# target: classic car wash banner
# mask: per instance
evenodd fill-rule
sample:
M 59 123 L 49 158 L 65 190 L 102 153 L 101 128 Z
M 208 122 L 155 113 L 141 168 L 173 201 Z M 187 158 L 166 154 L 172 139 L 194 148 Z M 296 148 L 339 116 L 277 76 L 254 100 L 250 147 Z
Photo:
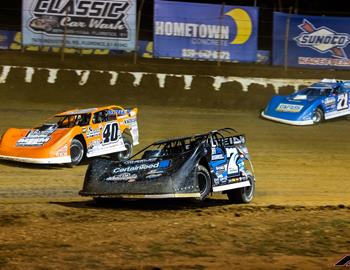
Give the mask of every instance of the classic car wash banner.
M 255 62 L 257 55 L 258 10 L 256 7 L 216 5 L 212 4 L 203 4 L 169 1 L 155 0 L 154 13 L 154 57 L 160 57 L 183 58 L 213 60 L 220 59 L 224 61 L 232 61 Z
M 92 48 L 122 50 L 130 51 L 135 49 L 136 0 L 23 0 L 22 9 L 22 23 L 23 45 L 33 45 L 57 47 L 82 48 Z
M 295 15 L 290 15 L 283 13 L 275 12 L 273 23 L 273 65 L 284 65 L 284 57 L 287 56 L 287 66 L 304 67 L 325 68 L 350 69 L 350 46 L 348 46 L 350 41 L 350 18 L 338 17 L 311 16 Z M 288 32 L 288 43 L 286 48 L 285 40 L 286 34 Z M 289 28 L 288 25 L 288 17 L 289 15 Z

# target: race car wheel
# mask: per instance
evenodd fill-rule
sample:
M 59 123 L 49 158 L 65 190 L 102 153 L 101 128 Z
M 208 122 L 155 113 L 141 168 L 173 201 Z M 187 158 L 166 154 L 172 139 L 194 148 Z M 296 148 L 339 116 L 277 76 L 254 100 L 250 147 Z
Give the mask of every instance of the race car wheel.
M 115 155 L 117 160 L 122 161 L 127 160 L 132 156 L 133 146 L 133 141 L 131 135 L 126 133 L 123 133 L 122 136 L 124 143 L 125 146 L 127 150 L 120 152 L 116 153 Z
M 255 181 L 254 177 L 250 174 L 248 176 L 249 183 L 250 181 L 250 186 L 237 189 L 235 189 L 227 191 L 227 195 L 230 202 L 235 203 L 248 203 L 252 201 L 254 196 L 255 190 Z
M 317 108 L 314 113 L 312 117 L 312 119 L 314 124 L 319 124 L 323 119 L 323 111 L 319 108 Z
M 199 200 L 203 200 L 206 199 L 209 194 L 211 190 L 211 180 L 210 175 L 208 171 L 205 166 L 199 165 L 198 164 L 197 171 L 197 178 L 199 191 L 200 195 Z
M 79 140 L 75 139 L 73 139 L 71 143 L 70 149 L 71 163 L 72 166 L 78 165 L 82 160 L 84 156 L 84 148 L 82 144 Z

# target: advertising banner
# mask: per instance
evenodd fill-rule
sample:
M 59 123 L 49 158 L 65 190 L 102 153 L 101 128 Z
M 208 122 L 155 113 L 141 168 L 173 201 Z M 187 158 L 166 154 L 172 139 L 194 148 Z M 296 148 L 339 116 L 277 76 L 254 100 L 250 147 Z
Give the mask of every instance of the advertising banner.
M 92 48 L 123 50 L 129 51 L 134 50 L 135 44 L 136 0 L 23 0 L 22 11 L 22 23 L 23 45 L 33 45 L 57 47 L 82 48 Z
M 246 62 L 255 62 L 257 54 L 258 11 L 257 7 L 216 5 L 212 4 L 203 4 L 169 1 L 155 0 L 154 13 L 154 57 L 164 57 L 207 60 L 216 60 Z
M 288 66 L 301 67 L 348 69 L 350 68 L 350 46 L 348 46 L 350 41 L 350 18 L 338 17 L 311 16 L 295 15 L 289 15 L 284 13 L 274 12 L 273 31 L 273 65 L 283 65 L 286 57 Z M 285 38 L 288 34 L 288 42 L 286 47 Z
M 12 43 L 16 34 L 16 31 L 0 30 L 0 49 L 10 49 L 10 46 Z

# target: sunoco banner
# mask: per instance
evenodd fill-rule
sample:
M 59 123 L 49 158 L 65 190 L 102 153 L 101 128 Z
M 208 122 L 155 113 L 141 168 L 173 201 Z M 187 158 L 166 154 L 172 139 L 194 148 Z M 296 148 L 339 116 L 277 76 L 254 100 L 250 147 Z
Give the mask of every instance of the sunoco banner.
M 135 46 L 135 40 L 136 0 L 23 0 L 22 21 L 23 45 L 34 45 L 58 47 L 63 46 L 71 48 L 93 48 L 123 50 L 133 50 Z
M 230 6 L 207 4 L 202 4 L 167 1 L 155 0 L 154 19 L 154 57 L 161 57 L 184 58 L 214 60 L 220 59 L 226 61 L 255 62 L 257 53 L 257 35 L 258 9 L 254 7 L 238 6 Z
M 321 68 L 327 68 L 350 69 L 350 46 L 348 46 L 350 41 L 350 18 L 315 16 L 290 15 L 289 20 L 289 32 L 287 26 L 288 14 L 274 12 L 273 42 L 273 65 L 283 65 L 286 56 L 288 66 L 310 67 Z M 288 36 L 288 47 L 285 46 L 285 41 L 286 33 Z

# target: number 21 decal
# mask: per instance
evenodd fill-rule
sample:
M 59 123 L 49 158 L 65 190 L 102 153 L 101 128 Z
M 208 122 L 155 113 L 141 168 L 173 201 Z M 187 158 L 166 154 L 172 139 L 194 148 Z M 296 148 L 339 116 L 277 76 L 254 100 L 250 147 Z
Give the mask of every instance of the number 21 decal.
M 343 110 L 348 108 L 349 107 L 348 102 L 348 93 L 342 93 L 344 94 L 339 94 L 338 97 L 337 106 L 337 110 Z
M 118 140 L 118 123 L 114 122 L 116 123 L 108 123 L 105 127 L 102 134 L 103 138 L 103 142 L 101 143 L 105 144 L 112 143 Z

